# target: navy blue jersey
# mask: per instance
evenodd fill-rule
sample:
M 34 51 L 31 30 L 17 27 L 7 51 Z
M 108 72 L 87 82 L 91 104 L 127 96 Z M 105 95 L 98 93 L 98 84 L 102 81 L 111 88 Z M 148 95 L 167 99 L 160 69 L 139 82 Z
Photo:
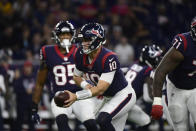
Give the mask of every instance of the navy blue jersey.
M 75 51 L 76 47 L 76 45 L 72 45 L 72 46 L 69 53 L 65 54 L 65 55 L 60 52 L 58 45 L 52 45 L 48 46 L 43 46 L 40 52 L 40 59 L 46 62 L 49 73 L 49 79 L 51 86 L 51 91 L 53 94 L 57 92 L 58 91 L 68 90 L 75 93 L 77 91 L 81 90 L 81 88 L 77 86 L 76 85 L 73 79 L 73 71 L 75 67 L 73 56 L 73 52 Z
M 2 66 L 0 64 L 0 75 L 4 76 L 4 78 L 7 74 L 8 76 L 6 69 Z
M 88 79 L 97 84 L 100 76 L 101 76 L 102 73 L 106 73 L 114 71 L 116 71 L 114 78 L 112 82 L 108 88 L 104 93 L 103 95 L 106 96 L 113 96 L 119 91 L 126 87 L 128 84 L 125 78 L 121 69 L 120 68 L 120 64 L 118 59 L 115 53 L 103 47 L 102 46 L 101 50 L 98 55 L 94 59 L 90 65 L 86 54 L 82 54 L 82 50 L 79 47 L 75 54 L 75 60 L 76 68 L 81 71 L 83 71 L 86 75 Z
M 174 84 L 177 88 L 184 89 L 191 89 L 196 88 L 196 42 L 194 42 L 191 36 L 190 32 L 186 32 L 188 33 L 179 34 L 175 36 L 172 42 L 174 48 L 181 52 L 184 57 L 184 59 L 176 68 L 176 69 L 169 74 L 169 78 Z
M 130 66 L 128 72 L 127 71 L 125 78 L 126 76 L 126 80 L 129 81 L 127 82 L 131 84 L 136 93 L 137 98 L 141 97 L 143 93 L 143 86 L 145 82 L 145 79 L 148 77 L 150 77 L 150 74 L 152 70 L 153 69 L 148 66 L 140 65 L 138 63 L 134 63 L 134 64 Z

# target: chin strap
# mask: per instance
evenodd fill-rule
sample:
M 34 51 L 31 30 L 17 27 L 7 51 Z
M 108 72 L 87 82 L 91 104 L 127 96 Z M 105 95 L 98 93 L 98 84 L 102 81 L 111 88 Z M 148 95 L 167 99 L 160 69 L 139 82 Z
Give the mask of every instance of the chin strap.
M 66 46 L 66 52 L 69 53 L 69 48 L 70 47 Z

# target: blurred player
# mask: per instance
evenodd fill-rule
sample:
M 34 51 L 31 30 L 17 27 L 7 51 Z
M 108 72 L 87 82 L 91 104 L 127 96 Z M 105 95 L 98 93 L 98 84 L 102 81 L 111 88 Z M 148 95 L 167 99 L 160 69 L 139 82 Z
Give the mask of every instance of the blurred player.
M 196 16 L 191 23 L 191 30 L 192 31 L 176 35 L 172 41 L 173 45 L 166 54 L 161 62 L 157 68 L 155 74 L 153 85 L 154 100 L 152 109 L 151 114 L 153 119 L 158 119 L 162 116 L 163 110 L 161 99 L 161 90 L 163 86 L 164 80 L 166 79 L 167 83 L 168 107 L 172 121 L 173 121 L 175 129 L 178 131 L 188 131 L 189 129 L 188 123 L 189 113 L 193 119 L 195 126 L 195 130 L 196 128 L 196 73 L 196 20 Z M 168 78 L 165 77 L 168 73 Z
M 66 105 L 69 106 L 77 100 L 81 100 L 86 99 L 90 97 L 102 95 L 104 96 L 104 102 L 102 106 L 99 111 L 97 121 L 100 126 L 101 131 L 123 131 L 128 114 L 128 111 L 132 108 L 135 103 L 136 99 L 135 93 L 132 87 L 128 83 L 125 78 L 120 68 L 120 64 L 117 57 L 115 53 L 107 49 L 102 46 L 106 42 L 105 35 L 105 31 L 102 25 L 95 23 L 88 23 L 82 27 L 78 37 L 82 39 L 82 47 L 77 50 L 74 56 L 76 64 L 76 67 L 74 71 L 74 79 L 77 85 L 81 86 L 84 90 L 75 92 L 75 94 L 68 91 L 70 95 L 70 99 L 65 102 L 70 102 Z M 86 87 L 87 82 L 82 78 L 84 73 L 90 80 L 94 82 L 96 86 L 89 88 Z
M 52 75 L 50 82 L 51 82 L 51 86 L 53 94 L 53 95 L 58 91 L 68 90 L 74 93 L 82 89 L 76 85 L 73 79 L 73 71 L 75 66 L 74 63 L 73 57 L 73 53 L 76 49 L 76 45 L 72 44 L 72 41 L 75 35 L 75 29 L 73 25 L 68 21 L 60 21 L 56 26 L 53 32 L 57 45 L 45 46 L 41 48 L 40 55 L 41 64 L 40 62 L 40 68 L 38 72 L 36 86 L 33 96 L 33 105 L 32 109 L 33 115 L 34 120 L 38 122 L 40 121 L 39 115 L 37 113 L 38 109 L 38 105 L 47 76 L 50 74 Z M 68 117 L 73 113 L 75 114 L 76 118 L 80 120 L 86 127 L 88 131 L 97 130 L 95 119 L 95 115 L 93 113 L 94 110 L 92 105 L 91 100 L 87 99 L 89 100 L 78 101 L 68 108 L 65 108 L 57 107 L 55 103 L 53 98 L 51 104 L 52 111 L 56 118 L 56 121 L 59 131 L 69 131 L 71 130 L 69 126 L 68 125 Z
M 16 95 L 16 99 L 17 107 L 16 109 L 17 113 L 17 117 L 15 123 L 15 131 L 20 131 L 22 130 L 22 126 L 24 123 L 28 124 L 28 127 L 29 131 L 34 131 L 35 129 L 34 124 L 31 118 L 31 113 L 32 97 L 32 93 L 33 89 L 35 86 L 35 75 L 33 72 L 33 66 L 31 62 L 30 61 L 26 61 L 23 66 L 21 74 L 18 78 L 15 78 L 14 83 L 13 82 Z M 25 121 L 26 119 L 26 123 Z
M 162 50 L 156 45 L 146 46 L 148 45 L 146 45 L 142 50 L 139 59 L 139 61 L 131 65 L 128 70 L 125 77 L 127 81 L 131 84 L 136 93 L 137 99 L 138 99 L 143 96 L 143 88 L 145 83 L 147 83 L 147 87 L 149 92 L 149 94 L 152 98 L 151 85 L 152 87 L 152 79 L 150 76 L 152 72 L 153 74 L 153 68 L 154 70 L 160 61 L 161 59 Z M 140 126 L 144 126 L 149 124 L 150 122 L 150 118 L 139 106 L 135 105 L 134 106 L 129 113 L 129 115 L 128 120 L 129 120 L 135 123 Z

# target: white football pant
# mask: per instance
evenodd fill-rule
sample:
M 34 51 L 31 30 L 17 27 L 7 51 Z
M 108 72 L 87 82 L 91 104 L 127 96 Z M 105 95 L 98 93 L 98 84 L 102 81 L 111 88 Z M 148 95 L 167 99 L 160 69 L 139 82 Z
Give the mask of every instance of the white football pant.
M 190 114 L 195 124 L 196 122 L 196 88 L 191 90 L 187 90 L 181 89 L 176 88 L 172 82 L 167 78 L 167 86 L 168 104 L 168 109 L 176 131 L 188 131 L 189 129 L 189 122 L 188 124 L 189 118 L 189 114 Z
M 118 92 L 115 96 L 111 97 L 104 97 L 104 104 L 101 108 L 99 112 L 106 112 L 113 116 L 112 120 L 112 123 L 116 131 L 123 131 L 125 126 L 126 121 L 128 116 L 128 112 L 131 110 L 134 105 L 136 101 L 136 96 L 135 92 L 131 86 L 132 85 L 129 85 L 122 90 Z

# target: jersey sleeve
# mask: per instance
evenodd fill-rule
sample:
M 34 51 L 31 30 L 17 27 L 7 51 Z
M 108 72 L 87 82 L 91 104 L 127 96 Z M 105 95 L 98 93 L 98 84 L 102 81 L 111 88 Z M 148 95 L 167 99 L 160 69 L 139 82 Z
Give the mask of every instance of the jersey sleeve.
M 172 44 L 175 49 L 179 51 L 180 51 L 184 56 L 187 48 L 187 42 L 186 37 L 181 34 L 177 34 L 179 35 L 176 35 L 172 41 Z
M 40 50 L 40 59 L 41 61 L 45 61 L 46 59 L 46 50 L 44 45 Z
M 107 56 L 103 58 L 102 63 L 103 72 L 101 73 L 106 73 L 114 71 L 120 69 L 120 63 L 116 55 L 112 53 L 112 54 L 108 56 L 106 55 Z
M 79 70 L 75 67 L 74 70 L 74 75 L 79 76 L 83 76 L 84 73 L 83 72 Z
M 81 52 L 81 48 L 76 48 L 76 50 L 74 52 L 73 56 L 74 58 L 75 68 L 81 71 L 83 70 L 81 66 L 81 58 L 80 60 Z

